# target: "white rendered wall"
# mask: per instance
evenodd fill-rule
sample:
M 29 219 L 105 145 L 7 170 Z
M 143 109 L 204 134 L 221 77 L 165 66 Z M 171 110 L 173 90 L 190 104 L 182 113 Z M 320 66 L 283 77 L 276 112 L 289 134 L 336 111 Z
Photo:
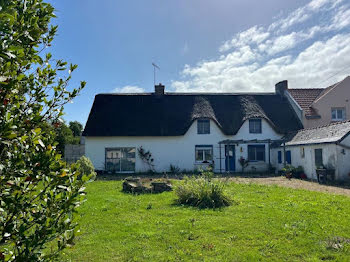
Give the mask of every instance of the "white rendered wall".
M 221 130 L 214 121 L 210 120 L 210 134 L 197 134 L 197 121 L 194 122 L 184 136 L 162 137 L 164 136 L 154 137 L 86 137 L 85 144 L 86 156 L 89 157 L 97 170 L 104 170 L 105 160 L 105 148 L 122 147 L 135 147 L 136 149 L 142 146 L 145 150 L 150 151 L 154 159 L 155 169 L 158 172 L 165 172 L 169 171 L 170 164 L 177 166 L 182 170 L 185 169 L 189 171 L 195 169 L 201 165 L 195 162 L 195 145 L 212 145 L 214 157 L 215 167 L 214 172 L 220 172 L 220 155 L 218 142 L 227 139 L 238 140 L 242 139 L 246 140 L 257 139 L 278 139 L 282 136 L 277 134 L 269 124 L 262 118 L 262 134 L 249 134 L 249 120 L 245 121 L 239 131 L 235 136 L 227 136 L 223 134 Z M 236 171 L 241 171 L 238 159 L 242 156 L 247 159 L 247 144 L 242 144 L 235 147 L 236 151 Z M 255 166 L 257 171 L 262 170 L 267 168 L 269 159 L 268 144 L 265 147 L 266 162 L 251 162 L 246 170 L 250 170 L 252 166 Z M 136 172 L 143 172 L 148 170 L 147 165 L 140 159 L 136 152 Z M 225 172 L 224 145 L 221 148 L 221 163 L 222 171 Z
M 242 139 L 247 140 L 251 140 L 255 139 L 262 140 L 267 139 L 276 140 L 281 138 L 282 136 L 276 133 L 274 130 L 266 120 L 262 119 L 262 134 L 253 134 L 249 133 L 249 120 L 245 121 L 235 136 L 233 136 L 229 139 L 238 140 Z M 265 161 L 254 162 L 250 162 L 248 166 L 245 170 L 249 172 L 252 171 L 263 171 L 267 170 L 269 162 L 269 147 L 267 143 L 265 145 Z M 248 145 L 255 145 L 252 143 L 250 144 L 241 144 L 236 147 L 236 171 L 241 173 L 241 167 L 239 163 L 239 159 L 243 156 L 246 160 L 248 157 Z M 261 145 L 264 143 L 256 143 Z
M 294 146 L 286 147 L 286 151 L 289 150 L 291 151 L 291 165 L 295 167 L 302 166 L 304 169 L 304 171 L 308 178 L 316 180 L 317 178 L 316 174 L 315 155 L 314 149 L 322 149 L 323 163 L 326 166 L 332 166 L 336 168 L 336 173 L 335 175 L 337 180 L 342 180 L 342 172 L 343 168 L 339 166 L 338 161 L 339 153 L 337 148 L 338 146 L 334 144 L 320 144 L 318 145 L 308 145 Z M 271 160 L 274 166 L 276 166 L 277 170 L 281 170 L 283 167 L 283 147 L 276 149 L 275 147 L 272 151 L 271 156 Z M 278 164 L 278 153 L 279 149 L 282 153 L 282 163 Z M 302 156 L 301 152 L 304 147 L 304 159 Z
M 338 165 L 338 175 L 340 180 L 350 180 L 350 135 L 348 135 L 344 140 L 339 143 L 341 144 L 337 146 Z M 340 145 L 344 145 L 346 147 L 344 147 Z
M 345 119 L 348 120 L 350 119 L 350 77 L 348 76 L 342 81 L 319 98 L 313 102 L 312 106 L 321 117 L 317 119 L 305 119 L 304 123 L 304 127 L 308 128 L 320 126 L 327 125 L 332 122 L 331 114 L 332 108 L 345 108 Z

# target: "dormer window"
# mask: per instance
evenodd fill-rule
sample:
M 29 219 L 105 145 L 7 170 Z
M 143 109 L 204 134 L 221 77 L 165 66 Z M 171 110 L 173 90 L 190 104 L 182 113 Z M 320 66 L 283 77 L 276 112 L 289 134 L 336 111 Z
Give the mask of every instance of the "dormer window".
M 197 133 L 200 134 L 210 134 L 210 120 L 208 119 L 199 119 L 197 122 Z
M 262 133 L 262 128 L 261 119 L 250 119 L 249 122 L 249 133 Z

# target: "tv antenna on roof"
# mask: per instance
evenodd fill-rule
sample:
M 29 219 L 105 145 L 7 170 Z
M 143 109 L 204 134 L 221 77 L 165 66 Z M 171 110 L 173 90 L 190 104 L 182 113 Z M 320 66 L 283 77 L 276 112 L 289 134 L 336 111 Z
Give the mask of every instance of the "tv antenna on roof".
M 155 87 L 156 79 L 156 68 L 160 70 L 160 69 L 156 64 L 152 62 L 152 66 L 154 67 L 154 85 Z

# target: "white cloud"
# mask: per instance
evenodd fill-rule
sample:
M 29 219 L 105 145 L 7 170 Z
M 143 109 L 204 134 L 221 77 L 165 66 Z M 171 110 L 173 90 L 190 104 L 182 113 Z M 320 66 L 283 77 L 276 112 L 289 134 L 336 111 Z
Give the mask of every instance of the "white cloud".
M 273 91 L 275 83 L 288 78 L 290 87 L 298 88 L 307 87 L 324 87 L 350 74 L 350 70 L 342 70 L 350 65 L 350 6 L 342 4 L 342 0 L 314 0 L 286 16 L 286 18 L 277 20 L 268 27 L 254 26 L 245 31 L 238 33 L 230 40 L 223 43 L 219 48 L 221 55 L 218 60 L 202 61 L 194 66 L 186 65 L 181 73 L 182 80 L 172 81 L 172 88 L 179 92 L 238 92 L 261 91 Z M 314 86 L 335 73 L 336 77 L 330 79 L 319 86 Z
M 226 41 L 219 49 L 220 52 L 224 52 L 229 50 L 233 48 L 243 46 L 250 43 L 251 44 L 253 43 L 258 44 L 265 40 L 265 39 L 269 37 L 270 33 L 265 31 L 263 27 L 254 26 L 249 29 L 238 34 L 233 38 L 229 41 Z
M 343 5 L 345 6 L 341 6 L 338 11 L 334 16 L 332 20 L 332 28 L 337 29 L 342 29 L 346 27 L 350 26 L 350 10 L 349 5 L 347 6 Z
M 269 49 L 267 50 L 269 54 L 273 54 L 278 53 L 285 50 L 292 48 L 296 45 L 297 41 L 297 34 L 296 32 L 292 32 L 291 34 L 285 35 L 279 37 L 274 40 L 273 43 Z
M 117 88 L 113 89 L 112 93 L 141 93 L 146 91 L 144 89 L 137 86 L 128 85 L 126 86 L 125 86 L 121 88 Z
M 324 11 L 330 10 L 334 9 L 337 5 L 341 3 L 343 0 L 312 0 L 310 3 L 304 6 L 299 8 L 292 12 L 284 18 L 281 19 L 276 21 L 270 25 L 268 30 L 270 31 L 277 30 L 280 32 L 285 30 L 297 24 L 303 23 L 304 22 L 310 18 L 316 13 L 320 12 L 322 8 L 326 9 Z

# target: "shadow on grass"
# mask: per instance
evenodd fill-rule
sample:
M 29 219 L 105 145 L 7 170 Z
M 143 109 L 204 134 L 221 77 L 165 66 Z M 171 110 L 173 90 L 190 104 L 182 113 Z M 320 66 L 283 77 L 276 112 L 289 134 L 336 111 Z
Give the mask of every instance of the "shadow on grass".
M 350 184 L 349 182 L 333 181 L 328 181 L 325 183 L 320 183 L 319 184 L 324 186 L 337 187 L 345 189 L 350 189 Z M 308 180 L 308 181 L 316 183 L 318 183 L 316 180 Z
M 227 208 L 230 206 L 238 205 L 238 202 L 237 204 L 235 203 L 228 206 L 214 207 L 200 207 L 187 204 L 182 204 L 180 203 L 176 200 L 175 200 L 169 205 L 172 207 L 179 207 L 188 209 L 197 210 L 201 210 L 205 211 L 206 210 L 210 210 L 222 212 Z

